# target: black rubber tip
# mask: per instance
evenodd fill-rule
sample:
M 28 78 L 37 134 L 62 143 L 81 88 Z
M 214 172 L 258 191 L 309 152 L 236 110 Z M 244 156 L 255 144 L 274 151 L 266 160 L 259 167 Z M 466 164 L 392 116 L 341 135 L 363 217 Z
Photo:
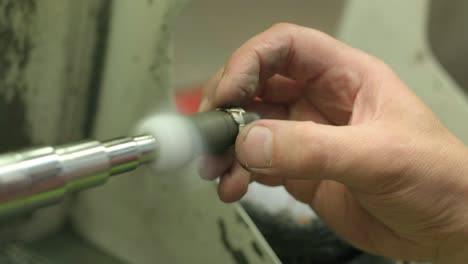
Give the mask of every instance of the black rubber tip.
M 246 112 L 248 113 L 244 114 L 244 120 L 246 124 L 248 124 L 252 122 L 260 119 L 260 115 L 256 113 L 252 112 Z
M 229 113 L 223 111 L 215 110 L 216 111 L 211 111 L 200 113 L 190 116 L 190 118 L 200 133 L 204 146 L 206 152 L 213 154 L 219 154 L 224 152 L 230 148 L 234 144 L 240 129 L 237 124 Z M 258 114 L 251 112 L 243 114 L 245 123 L 247 124 L 259 119 L 261 118 Z

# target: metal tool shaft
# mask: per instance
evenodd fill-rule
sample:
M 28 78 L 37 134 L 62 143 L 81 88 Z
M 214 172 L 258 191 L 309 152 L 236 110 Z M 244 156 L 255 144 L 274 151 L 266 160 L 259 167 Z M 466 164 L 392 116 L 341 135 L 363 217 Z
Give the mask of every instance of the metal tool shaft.
M 61 201 L 66 194 L 75 192 L 102 184 L 111 176 L 133 170 L 141 164 L 151 161 L 155 155 L 157 147 L 156 140 L 151 136 L 138 136 L 130 138 L 122 138 L 104 142 L 92 141 L 81 142 L 57 147 L 43 147 L 15 153 L 8 153 L 0 156 L 0 218 L 17 213 L 33 209 Z
M 103 142 L 95 141 L 82 142 L 56 147 L 43 147 L 19 152 L 0 155 L 0 218 L 59 202 L 68 194 L 90 188 L 105 183 L 110 176 L 126 172 L 136 168 L 140 165 L 154 160 L 159 161 L 165 156 L 170 155 L 168 150 L 175 150 L 176 155 L 183 154 L 187 160 L 179 157 L 177 165 L 181 166 L 203 152 L 218 154 L 223 152 L 233 145 L 241 127 L 259 118 L 258 114 L 246 112 L 239 108 L 231 108 L 195 114 L 189 117 L 182 117 L 191 129 L 185 132 L 192 132 L 198 134 L 199 138 L 182 133 L 178 135 L 192 141 L 197 138 L 205 148 L 198 151 L 190 146 L 194 144 L 172 146 L 163 141 L 167 135 L 161 134 L 162 138 L 158 138 L 148 135 L 117 139 Z M 155 135 L 154 131 L 142 132 Z

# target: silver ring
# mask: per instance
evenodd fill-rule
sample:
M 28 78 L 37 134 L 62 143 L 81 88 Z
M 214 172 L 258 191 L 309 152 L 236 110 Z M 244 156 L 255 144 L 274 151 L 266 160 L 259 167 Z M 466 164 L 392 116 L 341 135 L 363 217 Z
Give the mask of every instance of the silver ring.
M 243 109 L 239 107 L 235 107 L 237 108 L 225 108 L 227 109 L 220 108 L 216 109 L 219 111 L 223 111 L 229 114 L 230 114 L 234 121 L 238 126 L 239 132 L 241 128 L 245 127 L 246 123 L 245 122 L 244 114 L 246 114 L 246 111 Z

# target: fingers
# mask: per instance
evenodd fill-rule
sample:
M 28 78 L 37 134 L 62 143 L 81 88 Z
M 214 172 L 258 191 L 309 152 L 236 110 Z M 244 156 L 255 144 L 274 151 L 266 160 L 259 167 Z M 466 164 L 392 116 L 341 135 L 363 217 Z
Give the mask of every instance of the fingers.
M 366 155 L 359 132 L 353 137 L 349 137 L 348 131 L 353 131 L 354 127 L 347 130 L 340 127 L 323 126 L 317 124 L 347 124 L 351 116 L 352 106 L 365 77 L 373 72 L 375 64 L 368 63 L 370 57 L 341 43 L 327 35 L 312 29 L 286 24 L 279 24 L 248 41 L 235 52 L 225 66 L 214 75 L 203 88 L 203 98 L 199 111 L 204 111 L 219 107 L 240 106 L 262 113 L 264 118 L 300 120 L 310 120 L 314 122 L 295 122 L 264 120 L 258 121 L 253 125 L 244 128 L 237 140 L 236 147 L 237 159 L 255 175 L 262 175 L 262 180 L 269 176 L 284 177 L 294 179 L 336 179 L 343 182 L 341 177 L 356 159 Z M 247 183 L 251 180 L 251 174 L 236 163 L 226 174 L 227 164 L 233 164 L 229 159 L 223 165 L 208 161 L 204 166 L 214 166 L 205 176 L 208 180 L 225 173 L 220 182 L 219 191 L 223 201 L 231 201 L 247 190 Z M 363 116 L 362 111 L 352 116 L 356 121 Z M 370 98 L 374 98 L 372 93 L 362 93 Z M 252 99 L 261 97 L 261 102 Z
M 229 151 L 223 154 L 215 156 L 213 155 L 205 156 L 201 157 L 199 162 L 198 171 L 200 177 L 206 180 L 213 180 L 225 174 L 232 167 L 234 160 L 233 151 Z
M 241 199 L 245 194 L 247 192 L 248 186 L 251 180 L 251 176 L 250 172 L 246 171 L 238 162 L 235 162 L 231 170 L 222 176 L 218 188 L 218 194 L 221 200 L 228 203 L 237 201 Z
M 281 104 L 274 104 L 254 101 L 254 102 L 248 104 L 243 107 L 246 111 L 257 113 L 262 119 L 288 119 L 289 117 L 289 112 L 288 108 Z
M 249 40 L 234 53 L 224 68 L 221 75 L 216 75 L 219 80 L 218 85 L 208 85 L 203 92 L 207 102 L 206 107 L 229 106 L 234 105 L 238 106 L 243 104 L 259 94 L 264 94 L 260 89 L 266 84 L 268 79 L 278 74 L 299 82 L 310 82 L 318 78 L 336 65 L 359 72 L 367 72 L 361 62 L 366 55 L 351 48 L 323 33 L 312 29 L 286 24 L 279 24 Z M 291 88 L 290 84 L 282 86 L 286 89 Z
M 289 179 L 329 179 L 338 181 L 343 183 L 356 184 L 356 177 L 349 173 L 350 169 L 365 162 L 369 154 L 367 145 L 363 143 L 363 139 L 358 128 L 346 127 L 339 127 L 317 124 L 313 122 L 303 122 L 272 120 L 259 120 L 242 130 L 236 142 L 236 149 L 237 159 L 253 173 Z
M 259 98 L 260 96 L 263 102 L 272 103 L 291 104 L 300 99 L 303 93 L 304 82 L 291 79 L 283 76 L 279 74 L 277 74 L 266 80 L 260 89 Z
M 251 181 L 254 181 L 267 186 L 279 186 L 284 184 L 284 179 L 279 177 L 272 177 L 267 175 L 255 174 L 251 174 Z
M 284 180 L 284 186 L 289 193 L 297 200 L 307 204 L 311 204 L 312 201 L 315 196 L 317 190 L 319 186 L 322 181 L 318 180 L 298 180 L 292 179 L 294 180 L 288 179 L 290 180 Z M 269 178 L 273 178 L 275 177 L 271 177 Z M 263 177 L 267 178 L 266 176 Z
M 251 173 L 242 168 L 242 166 L 234 160 L 233 149 L 221 155 L 215 156 L 211 155 L 202 157 L 199 163 L 199 175 L 206 180 L 213 180 L 220 177 L 220 182 L 218 186 L 218 194 L 221 200 L 228 203 L 237 201 L 241 199 L 247 191 L 249 183 L 253 180 Z
M 224 71 L 224 67 L 220 69 L 207 81 L 203 87 L 202 92 L 204 96 L 203 97 L 200 103 L 199 110 L 201 112 L 209 110 L 213 108 L 217 107 L 210 101 L 213 96 L 211 93 L 213 93 L 218 85 Z

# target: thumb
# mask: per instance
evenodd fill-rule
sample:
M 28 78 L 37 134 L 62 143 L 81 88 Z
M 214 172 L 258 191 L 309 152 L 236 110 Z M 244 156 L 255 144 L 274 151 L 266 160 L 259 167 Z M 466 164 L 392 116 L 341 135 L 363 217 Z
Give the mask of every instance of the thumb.
M 351 126 L 335 126 L 323 125 L 308 121 L 259 120 L 242 129 L 236 141 L 236 150 L 237 160 L 253 173 L 296 179 L 326 179 L 335 180 L 349 185 L 362 180 L 355 177 L 362 177 L 362 173 L 351 173 L 354 169 L 363 170 L 362 165 L 368 164 L 370 151 L 367 137 L 361 133 L 364 129 Z

